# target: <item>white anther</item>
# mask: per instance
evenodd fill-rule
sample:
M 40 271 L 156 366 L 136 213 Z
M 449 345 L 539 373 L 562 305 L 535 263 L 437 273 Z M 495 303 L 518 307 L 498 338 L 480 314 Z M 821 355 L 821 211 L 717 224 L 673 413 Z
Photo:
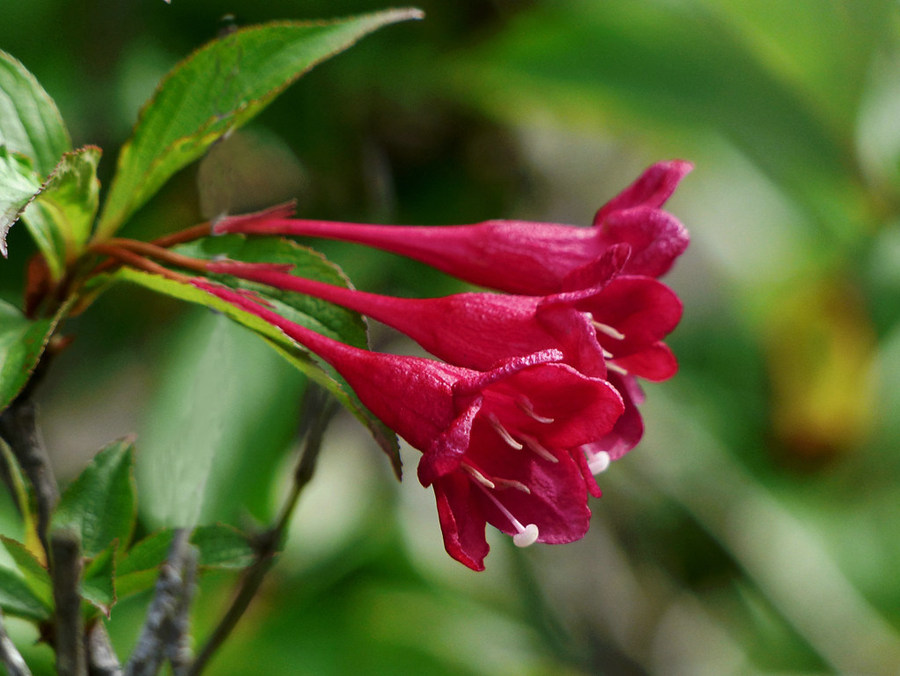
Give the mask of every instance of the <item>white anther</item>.
M 548 424 L 554 422 L 554 418 L 541 416 L 536 413 L 530 400 L 523 396 L 521 396 L 516 399 L 516 404 L 530 417 L 538 422 Z
M 623 340 L 626 336 L 610 325 L 594 320 L 592 321 L 594 328 L 611 338 L 618 340 Z
M 600 348 L 602 349 L 602 353 L 605 359 L 610 359 L 614 358 L 614 355 L 610 352 L 608 350 Z
M 462 468 L 466 471 L 480 484 L 488 488 L 492 489 L 496 488 L 496 484 L 472 466 L 466 463 L 462 463 Z
M 553 463 L 557 463 L 558 459 L 535 438 L 527 435 L 521 435 L 528 449 L 532 451 L 542 458 Z
M 514 438 L 512 436 L 503 426 L 494 414 L 489 414 L 487 417 L 492 426 L 506 443 L 513 448 L 520 451 L 524 446 Z
M 625 369 L 618 365 L 607 361 L 606 365 L 607 369 L 623 376 L 628 376 L 629 372 Z
M 513 536 L 513 541 L 516 546 L 521 548 L 530 546 L 536 542 L 539 536 L 539 531 L 536 524 L 528 524 L 522 531 Z
M 604 451 L 600 451 L 589 455 L 588 461 L 588 467 L 592 474 L 595 475 L 603 472 L 610 466 L 611 460 L 610 454 Z

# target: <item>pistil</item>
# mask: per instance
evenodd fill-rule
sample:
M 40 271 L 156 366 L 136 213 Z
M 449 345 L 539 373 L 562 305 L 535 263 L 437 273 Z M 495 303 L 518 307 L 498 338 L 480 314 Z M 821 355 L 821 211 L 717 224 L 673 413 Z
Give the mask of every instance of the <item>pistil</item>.
M 519 521 L 512 514 L 495 496 L 479 483 L 476 484 L 508 520 L 517 532 L 513 537 L 514 544 L 519 547 L 526 547 L 535 543 L 539 536 L 539 530 L 537 525 L 532 523 L 525 526 Z

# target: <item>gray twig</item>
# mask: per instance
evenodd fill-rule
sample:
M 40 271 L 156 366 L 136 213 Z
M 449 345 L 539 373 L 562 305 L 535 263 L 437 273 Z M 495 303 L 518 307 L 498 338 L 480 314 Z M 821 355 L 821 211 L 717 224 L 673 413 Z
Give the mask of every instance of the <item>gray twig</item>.
M 286 530 L 301 493 L 313 475 L 326 428 L 337 408 L 336 403 L 321 389 L 310 385 L 306 397 L 306 414 L 303 419 L 307 425 L 305 444 L 294 473 L 294 480 L 291 492 L 286 500 L 274 525 L 269 529 L 259 534 L 255 540 L 255 560 L 244 572 L 230 606 L 187 672 L 187 676 L 198 676 L 234 629 L 257 593 L 265 576 L 274 564 L 274 558 L 283 541 Z
M 88 668 L 90 676 L 122 676 L 122 669 L 117 657 L 111 645 L 110 639 L 102 622 L 98 620 L 88 629 L 87 642 Z
M 190 657 L 186 654 L 187 646 L 188 614 L 194 591 L 194 583 L 198 558 L 197 549 L 188 543 L 189 531 L 179 528 L 175 533 L 167 561 L 162 566 L 155 590 L 154 598 L 148 611 L 146 620 L 136 647 L 125 668 L 125 676 L 154 676 L 159 670 L 164 660 L 168 659 L 179 674 Z
M 20 653 L 10 639 L 5 629 L 2 612 L 0 610 L 0 661 L 4 665 L 9 676 L 31 676 L 31 672 Z
M 58 529 L 51 534 L 49 545 L 50 549 L 51 575 L 56 612 L 55 619 L 55 641 L 57 670 L 60 676 L 87 676 L 87 666 L 83 638 L 83 625 L 81 613 L 81 597 L 79 593 L 79 586 L 82 570 L 81 546 L 80 537 L 76 532 L 66 529 Z

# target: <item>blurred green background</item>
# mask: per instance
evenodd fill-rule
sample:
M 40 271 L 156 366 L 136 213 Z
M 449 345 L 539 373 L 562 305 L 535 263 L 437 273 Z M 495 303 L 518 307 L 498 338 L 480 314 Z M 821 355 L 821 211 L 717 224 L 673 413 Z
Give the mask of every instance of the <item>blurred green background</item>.
M 685 300 L 685 319 L 670 339 L 682 369 L 671 382 L 647 386 L 645 441 L 604 475 L 589 537 L 573 545 L 513 550 L 507 538 L 495 537 L 486 573 L 471 573 L 443 553 L 432 496 L 415 482 L 416 451 L 403 450 L 408 477 L 398 486 L 374 444 L 349 416 L 333 425 L 317 477 L 301 502 L 286 551 L 234 637 L 210 668 L 215 674 L 613 674 L 898 673 L 900 666 L 900 198 L 900 5 L 893 0 L 566 0 L 427 0 L 425 21 L 386 28 L 305 76 L 252 124 L 172 181 L 127 227 L 133 236 L 152 237 L 219 213 L 250 210 L 295 197 L 301 217 L 439 225 L 506 217 L 588 224 L 595 210 L 655 161 L 679 156 L 697 164 L 668 205 L 692 233 L 692 245 L 666 280 Z M 137 430 L 143 529 L 164 523 L 175 499 L 205 522 L 267 522 L 279 507 L 294 457 L 303 381 L 256 339 L 220 318 L 132 288 L 120 288 L 67 327 L 76 339 L 42 389 L 44 432 L 62 477 L 71 477 L 106 441 Z M 94 142 L 105 150 L 100 177 L 107 179 L 138 110 L 166 69 L 221 30 L 226 13 L 239 25 L 277 19 L 326 18 L 384 8 L 368 0 L 195 0 L 87 1 L 35 0 L 0 7 L 0 47 L 21 59 L 57 101 L 78 145 Z M 321 245 L 361 288 L 404 295 L 437 295 L 463 288 L 423 266 L 356 247 Z M 233 576 L 206 577 L 195 608 L 197 636 L 203 636 L 226 601 Z M 113 610 L 109 630 L 122 655 L 134 644 L 148 598 L 126 600 Z M 16 298 L 30 244 L 23 228 L 14 228 L 0 276 L 4 296 Z M 184 467 L 164 466 L 153 459 L 172 444 L 183 446 Z M 374 341 L 382 349 L 410 349 L 390 332 L 373 326 Z M 28 660 L 49 664 L 49 651 L 26 645 Z M 34 639 L 25 626 L 9 622 L 20 644 Z

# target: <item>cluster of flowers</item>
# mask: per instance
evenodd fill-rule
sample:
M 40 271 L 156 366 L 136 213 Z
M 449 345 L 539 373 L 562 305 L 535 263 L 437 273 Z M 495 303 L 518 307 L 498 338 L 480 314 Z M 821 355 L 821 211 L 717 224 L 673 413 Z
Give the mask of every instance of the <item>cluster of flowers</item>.
M 484 532 L 487 523 L 512 536 L 517 545 L 572 542 L 584 536 L 589 524 L 588 494 L 601 495 L 594 476 L 638 443 L 644 429 L 637 407 L 644 397 L 636 378 L 662 382 L 676 373 L 677 361 L 662 340 L 677 325 L 683 311 L 678 297 L 659 280 L 688 245 L 688 233 L 677 219 L 660 208 L 692 166 L 682 160 L 654 164 L 634 183 L 600 209 L 591 228 L 515 221 L 490 221 L 474 225 L 424 227 L 367 225 L 300 220 L 278 210 L 220 220 L 213 233 L 326 237 L 364 244 L 417 259 L 463 280 L 506 293 L 464 293 L 441 298 L 402 299 L 338 287 L 291 275 L 289 266 L 225 261 L 207 262 L 206 270 L 314 296 L 350 308 L 403 332 L 442 361 L 372 352 L 345 345 L 283 318 L 258 299 L 202 278 L 192 278 L 192 284 L 270 323 L 332 365 L 376 416 L 423 454 L 418 466 L 418 480 L 434 490 L 445 546 L 450 555 L 472 569 L 481 570 L 489 549 Z

